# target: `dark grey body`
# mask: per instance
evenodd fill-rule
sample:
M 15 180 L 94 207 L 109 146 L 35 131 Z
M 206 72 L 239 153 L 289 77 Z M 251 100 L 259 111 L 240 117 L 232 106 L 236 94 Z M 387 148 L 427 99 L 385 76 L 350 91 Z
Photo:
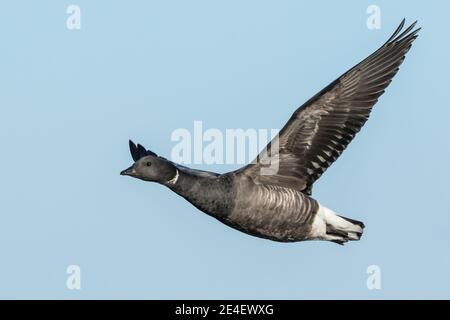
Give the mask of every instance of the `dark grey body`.
M 208 174 L 203 171 L 179 168 L 179 175 L 176 184 L 165 183 L 165 185 L 188 201 L 200 210 L 226 224 L 248 234 L 277 241 L 286 242 L 307 240 L 310 232 L 312 222 L 318 209 L 317 201 L 297 190 L 277 186 L 257 184 L 252 179 L 243 173 L 235 172 L 227 173 L 222 175 Z

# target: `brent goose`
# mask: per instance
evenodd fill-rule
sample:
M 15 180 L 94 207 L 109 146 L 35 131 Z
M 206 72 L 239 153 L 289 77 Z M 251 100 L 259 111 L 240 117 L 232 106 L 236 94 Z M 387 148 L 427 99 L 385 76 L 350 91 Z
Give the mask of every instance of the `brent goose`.
M 340 216 L 311 197 L 312 185 L 339 156 L 366 122 L 373 107 L 398 70 L 417 35 L 420 28 L 414 30 L 416 21 L 402 32 L 405 20 L 403 20 L 392 36 L 376 51 L 330 84 L 296 110 L 290 119 L 280 132 L 259 155 L 255 161 L 235 171 L 223 174 L 191 169 L 172 162 L 130 141 L 129 145 L 134 164 L 120 173 L 147 181 L 156 182 L 166 186 L 187 200 L 200 210 L 234 228 L 251 235 L 282 242 L 289 242 L 309 240 L 326 240 L 341 244 L 351 240 L 360 240 L 364 226 L 362 222 Z M 263 168 L 276 158 L 278 170 L 270 174 L 262 174 Z M 276 154 L 270 147 L 275 145 L 279 146 Z

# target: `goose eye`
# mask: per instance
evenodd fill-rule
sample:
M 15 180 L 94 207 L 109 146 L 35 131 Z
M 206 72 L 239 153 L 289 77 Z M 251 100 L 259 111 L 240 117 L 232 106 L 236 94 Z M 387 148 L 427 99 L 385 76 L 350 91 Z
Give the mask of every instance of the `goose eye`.
M 151 162 L 147 162 L 146 165 L 146 166 L 150 167 L 148 166 L 151 166 Z

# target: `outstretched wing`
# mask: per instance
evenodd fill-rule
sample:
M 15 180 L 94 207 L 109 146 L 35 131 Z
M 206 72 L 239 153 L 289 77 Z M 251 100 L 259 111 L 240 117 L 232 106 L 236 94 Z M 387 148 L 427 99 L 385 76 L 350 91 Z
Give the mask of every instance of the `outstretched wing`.
M 244 167 L 239 171 L 253 178 L 256 182 L 268 184 L 280 185 L 296 189 L 310 195 L 312 185 L 334 161 L 338 158 L 367 120 L 374 105 L 387 87 L 398 70 L 420 29 L 414 29 L 416 21 L 402 32 L 405 21 L 404 19 L 398 28 L 385 44 L 372 54 L 329 85 L 296 110 L 279 134 L 258 157 L 256 161 Z M 278 168 L 274 174 L 267 175 L 261 174 L 262 163 L 270 163 L 275 161 Z M 270 148 L 274 146 L 278 146 L 278 153 Z

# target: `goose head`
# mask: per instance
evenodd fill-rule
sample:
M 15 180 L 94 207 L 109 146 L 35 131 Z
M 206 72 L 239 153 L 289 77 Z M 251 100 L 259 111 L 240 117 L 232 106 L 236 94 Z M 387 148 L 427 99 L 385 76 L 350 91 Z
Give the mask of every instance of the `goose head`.
M 166 159 L 158 156 L 154 153 L 146 149 L 139 144 L 137 146 L 130 140 L 129 144 L 132 157 L 134 161 L 134 164 L 120 173 L 122 175 L 129 176 L 143 180 L 162 183 L 170 181 L 177 175 L 177 170 L 174 164 Z

